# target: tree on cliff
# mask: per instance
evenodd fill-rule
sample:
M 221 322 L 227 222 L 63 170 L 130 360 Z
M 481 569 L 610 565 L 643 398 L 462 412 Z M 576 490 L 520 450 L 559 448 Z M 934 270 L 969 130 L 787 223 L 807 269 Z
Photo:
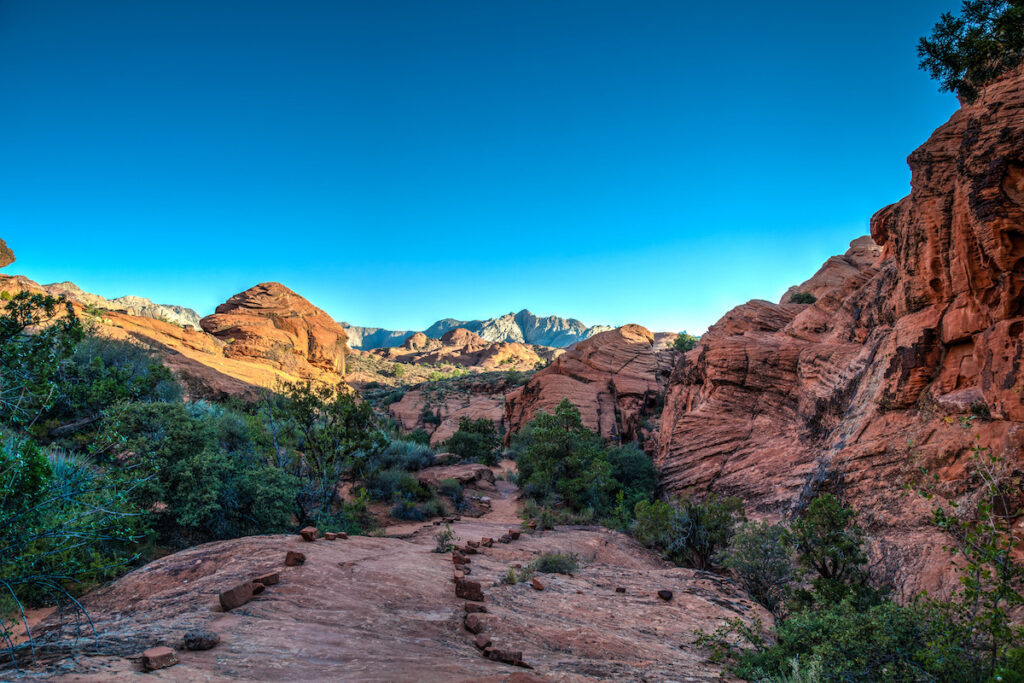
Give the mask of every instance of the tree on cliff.
M 969 103 L 978 97 L 980 88 L 1021 63 L 1024 52 L 1024 0 L 964 0 L 959 17 L 945 12 L 933 28 L 931 35 L 920 39 L 917 50 L 920 58 L 920 67 L 941 83 L 940 90 L 955 93 Z

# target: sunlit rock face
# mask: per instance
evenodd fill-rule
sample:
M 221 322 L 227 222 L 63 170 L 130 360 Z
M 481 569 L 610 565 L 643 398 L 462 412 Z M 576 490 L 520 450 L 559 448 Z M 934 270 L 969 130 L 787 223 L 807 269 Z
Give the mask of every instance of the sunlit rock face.
M 921 464 L 939 475 L 945 495 L 955 499 L 970 494 L 972 484 L 963 476 L 973 432 L 987 445 L 1021 463 L 1024 413 L 1024 78 L 1019 71 L 989 87 L 976 103 L 962 108 L 908 159 L 913 175 L 911 195 L 877 213 L 871 221 L 871 240 L 856 239 L 846 254 L 829 260 L 809 281 L 788 291 L 780 304 L 754 300 L 731 311 L 705 333 L 698 347 L 684 355 L 673 371 L 661 426 L 657 458 L 667 490 L 714 489 L 742 496 L 755 513 L 774 518 L 791 514 L 819 489 L 840 490 L 860 511 L 871 538 L 878 570 L 896 578 L 904 590 L 948 587 L 954 579 L 939 535 L 928 525 L 929 504 L 901 492 Z M 978 415 L 969 433 L 946 418 L 966 414 Z M 813 305 L 790 303 L 796 291 L 817 296 Z

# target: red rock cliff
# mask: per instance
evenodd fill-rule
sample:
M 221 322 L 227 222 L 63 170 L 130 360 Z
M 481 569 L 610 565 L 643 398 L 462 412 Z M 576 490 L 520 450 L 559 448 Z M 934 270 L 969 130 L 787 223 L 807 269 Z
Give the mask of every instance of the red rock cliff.
M 780 305 L 755 300 L 734 309 L 708 330 L 698 347 L 684 356 L 672 373 L 659 439 L 658 459 L 667 489 L 710 488 L 742 496 L 753 510 L 769 517 L 786 516 L 820 488 L 840 487 L 861 513 L 872 538 L 874 557 L 909 590 L 947 586 L 951 580 L 941 538 L 927 523 L 928 504 L 901 494 L 901 485 L 914 475 L 912 460 L 916 456 L 942 479 L 948 497 L 964 496 L 970 486 L 961 479 L 971 435 L 942 418 L 971 412 L 980 415 L 973 427 L 984 443 L 1020 462 L 1024 429 L 1024 237 L 1024 75 L 1017 73 L 989 87 L 977 103 L 962 108 L 909 158 L 913 189 L 908 197 L 878 212 L 871 221 L 872 243 L 856 239 L 845 256 L 832 258 L 811 280 L 787 293 Z M 789 304 L 793 291 L 806 291 L 818 296 L 814 305 Z

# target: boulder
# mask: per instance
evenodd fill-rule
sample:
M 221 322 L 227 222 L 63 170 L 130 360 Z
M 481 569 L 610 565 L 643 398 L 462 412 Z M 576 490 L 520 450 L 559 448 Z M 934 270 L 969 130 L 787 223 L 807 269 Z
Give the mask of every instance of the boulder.
M 286 566 L 298 566 L 304 564 L 306 560 L 304 553 L 289 550 L 286 554 L 285 563 Z
M 319 533 L 318 529 L 315 527 L 309 526 L 300 530 L 300 534 L 303 540 L 307 542 L 313 542 L 317 540 Z
M 657 592 L 658 597 L 664 601 L 671 601 L 673 597 L 673 593 L 671 590 L 663 589 Z
M 467 631 L 476 634 L 480 633 L 484 627 L 484 622 L 480 614 L 476 612 L 467 613 L 464 618 L 464 625 Z
M 267 572 L 269 573 L 262 574 L 254 578 L 254 582 L 258 582 L 266 586 L 270 586 L 278 584 L 280 580 L 280 576 L 278 572 Z
M 455 592 L 457 597 L 470 601 L 479 602 L 483 602 L 485 598 L 483 593 L 481 584 L 477 581 L 465 580 L 456 582 Z
M 486 613 L 487 611 L 486 605 L 478 602 L 474 602 L 470 601 L 465 603 L 464 606 L 465 612 L 470 613 L 478 612 L 481 613 Z
M 545 589 L 545 585 L 538 579 L 535 577 L 531 579 L 530 584 L 532 588 L 539 591 L 543 591 Z
M 188 631 L 185 635 L 183 639 L 185 649 L 195 651 L 208 650 L 213 648 L 220 642 L 220 638 L 219 634 L 211 630 L 204 628 L 199 628 Z
M 485 634 L 480 633 L 482 634 L 478 634 L 474 640 L 474 644 L 479 650 L 484 650 L 491 646 L 492 642 L 490 637 Z

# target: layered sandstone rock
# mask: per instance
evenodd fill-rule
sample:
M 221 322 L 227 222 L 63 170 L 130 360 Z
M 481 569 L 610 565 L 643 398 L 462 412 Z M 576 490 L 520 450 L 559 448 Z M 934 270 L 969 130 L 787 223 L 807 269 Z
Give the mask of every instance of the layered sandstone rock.
M 655 337 L 649 330 L 637 325 L 627 325 L 614 330 L 603 332 L 572 346 L 549 366 L 535 374 L 524 386 L 509 393 L 505 398 L 505 417 L 510 433 L 515 432 L 540 411 L 552 412 L 563 399 L 567 399 L 579 409 L 584 425 L 609 439 L 634 440 L 639 436 L 644 416 L 653 412 L 667 382 L 673 351 L 654 352 Z
M 347 335 L 340 325 L 326 313 L 283 285 L 271 282 L 257 285 L 232 297 L 226 302 L 218 306 L 215 313 L 202 319 L 200 323 L 203 330 L 226 343 L 225 356 L 232 358 L 254 359 L 299 376 L 313 378 L 323 373 L 344 374 Z
M 456 328 L 445 333 L 438 339 L 431 338 L 420 332 L 411 335 L 400 347 L 375 349 L 371 353 L 385 359 L 404 363 L 421 364 L 451 364 L 481 370 L 532 370 L 538 365 L 560 353 L 560 349 L 536 347 L 521 343 L 497 342 L 486 341 L 478 335 L 463 328 Z
M 499 430 L 504 428 L 505 406 L 505 395 L 514 385 L 507 379 L 483 379 L 465 378 L 453 385 L 441 387 L 429 382 L 407 391 L 400 400 L 387 406 L 387 410 L 406 432 L 421 429 L 429 433 L 431 445 L 440 445 L 457 431 L 460 421 L 464 418 L 472 420 L 487 419 L 495 423 Z
M 970 484 L 962 478 L 972 434 L 943 419 L 968 412 L 978 416 L 972 427 L 983 443 L 1021 463 L 1020 447 L 1024 436 L 1024 220 L 1024 76 L 1017 73 L 989 87 L 979 101 L 960 110 L 908 159 L 913 175 L 911 195 L 875 214 L 870 228 L 874 246 L 863 237 L 853 242 L 847 254 L 829 260 L 813 278 L 786 293 L 779 305 L 757 300 L 736 308 L 708 330 L 695 350 L 687 353 L 673 372 L 663 417 L 658 454 L 666 488 L 679 493 L 693 486 L 741 495 L 755 512 L 774 518 L 792 514 L 820 488 L 839 488 L 861 512 L 872 538 L 875 559 L 909 591 L 952 584 L 941 536 L 927 524 L 929 505 L 912 496 L 901 496 L 901 486 L 916 475 L 915 459 L 940 476 L 950 498 L 969 494 Z M 812 306 L 788 303 L 796 290 L 817 296 Z

